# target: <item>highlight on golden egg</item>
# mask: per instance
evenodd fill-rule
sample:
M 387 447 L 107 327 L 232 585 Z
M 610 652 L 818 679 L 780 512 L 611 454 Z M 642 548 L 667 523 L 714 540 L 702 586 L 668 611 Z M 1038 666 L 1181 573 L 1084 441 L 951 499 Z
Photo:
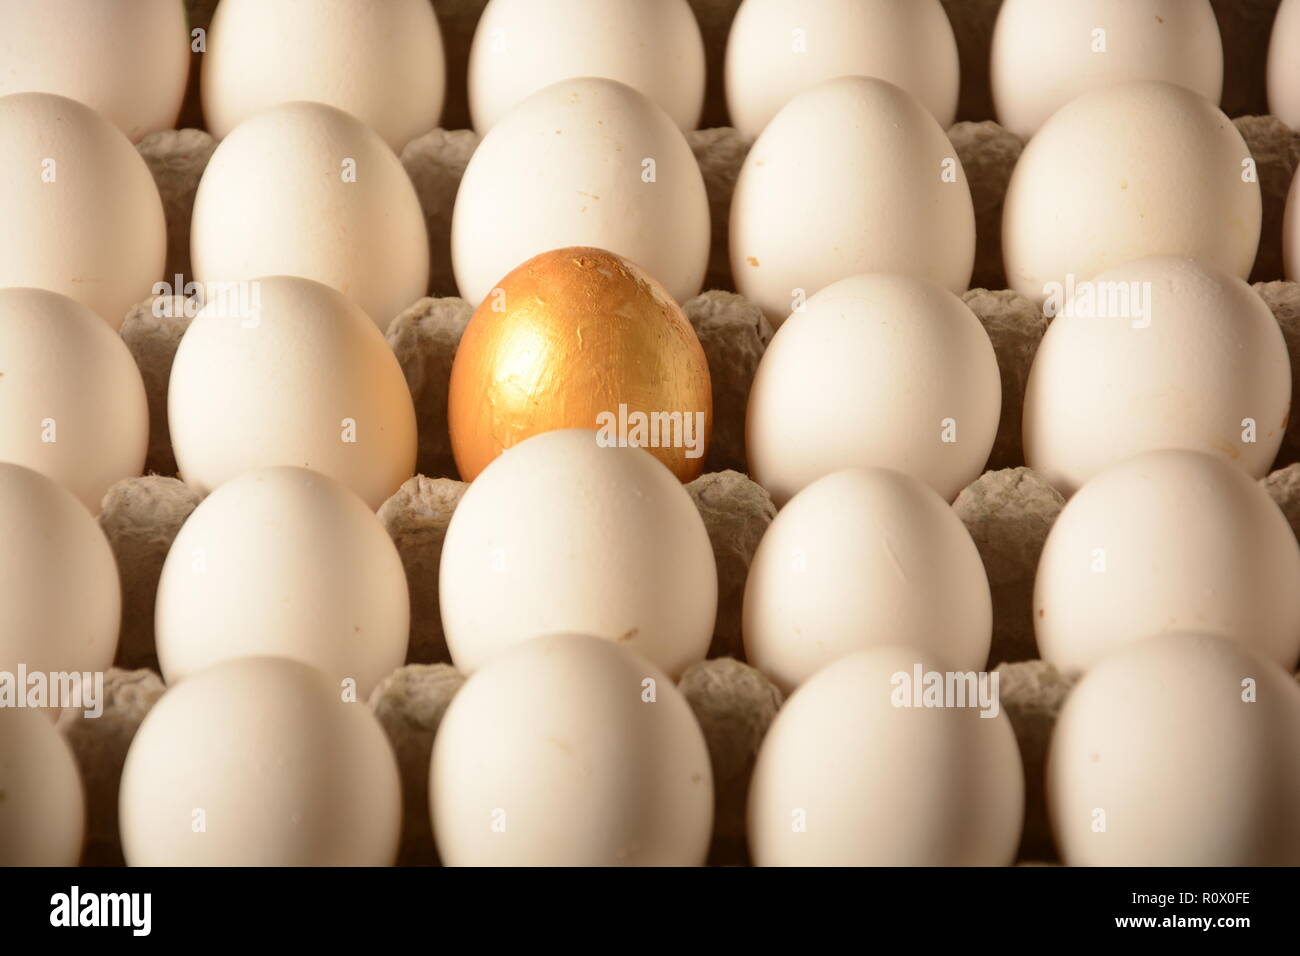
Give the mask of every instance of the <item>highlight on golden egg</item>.
M 707 360 L 696 333 L 681 308 L 661 284 L 636 265 L 612 252 L 588 247 L 570 247 L 542 253 L 517 267 L 484 299 L 467 326 L 452 367 L 448 408 L 451 447 L 462 479 L 470 482 L 501 452 L 537 433 L 568 428 L 595 429 L 602 444 L 645 448 L 685 483 L 701 475 L 712 427 L 712 389 Z

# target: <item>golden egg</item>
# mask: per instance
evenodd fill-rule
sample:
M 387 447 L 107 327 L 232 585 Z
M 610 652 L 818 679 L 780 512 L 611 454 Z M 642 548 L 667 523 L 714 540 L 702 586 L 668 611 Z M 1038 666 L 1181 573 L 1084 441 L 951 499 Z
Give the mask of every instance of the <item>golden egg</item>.
M 452 365 L 449 399 L 449 426 L 453 452 L 462 480 L 471 481 L 504 450 L 537 433 L 583 427 L 597 431 L 603 443 L 644 447 L 685 482 L 700 475 L 712 427 L 712 392 L 706 357 L 692 326 L 668 292 L 642 269 L 612 252 L 576 246 L 542 253 L 516 268 L 488 295 L 469 322 Z

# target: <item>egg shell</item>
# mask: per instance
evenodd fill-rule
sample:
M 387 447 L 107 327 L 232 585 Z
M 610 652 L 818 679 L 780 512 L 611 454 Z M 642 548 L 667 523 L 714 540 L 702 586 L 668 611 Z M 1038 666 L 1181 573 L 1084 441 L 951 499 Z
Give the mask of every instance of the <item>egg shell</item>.
M 1048 804 L 1056 843 L 1066 864 L 1113 866 L 1228 866 L 1295 865 L 1300 862 L 1300 757 L 1294 744 L 1300 735 L 1300 689 L 1290 675 L 1239 645 L 1204 634 L 1172 633 L 1142 641 L 1106 657 L 1073 689 L 1057 721 L 1050 746 L 1046 775 Z
M 246 281 L 265 275 L 295 275 L 326 283 L 358 303 L 381 329 L 425 293 L 429 275 L 429 250 L 423 215 L 414 189 L 399 159 L 377 134 L 346 112 L 320 103 L 293 102 L 271 107 L 255 114 L 226 136 L 209 161 L 196 192 L 191 229 L 191 254 L 196 281 L 203 283 Z
M 117 127 L 88 107 L 64 97 L 43 93 L 18 93 L 0 98 L 0 209 L 4 209 L 5 227 L 0 236 L 0 287 L 20 286 L 42 288 L 65 295 L 91 308 L 114 329 L 119 328 L 129 308 L 150 295 L 153 284 L 163 273 L 166 251 L 166 227 L 159 192 L 143 159 Z
M 992 608 L 989 587 L 979 552 L 958 516 L 932 489 L 904 475 L 884 469 L 848 469 L 823 477 L 802 490 L 778 513 L 756 551 L 746 584 L 744 611 L 746 660 L 770 676 L 786 694 L 830 663 L 854 651 L 881 644 L 897 644 L 924 650 L 967 670 L 983 668 L 988 658 L 992 628 Z
M 171 685 L 219 661 L 242 656 L 284 656 L 307 663 L 340 680 L 352 680 L 363 697 L 405 660 L 410 619 L 408 585 L 399 554 L 378 518 L 350 490 L 322 475 L 302 468 L 272 468 L 251 472 L 225 484 L 199 504 L 179 531 L 161 571 L 156 607 L 155 631 L 161 673 Z
M 514 268 L 475 312 L 459 342 L 451 371 L 446 410 L 451 445 L 460 478 L 472 482 L 500 452 L 539 432 L 572 428 L 598 428 L 645 448 L 685 483 L 696 479 L 704 469 L 713 421 L 712 392 L 708 360 L 693 327 L 666 289 L 636 264 L 600 248 L 570 247 L 543 253 Z
M 907 276 L 874 274 L 846 278 L 819 291 L 781 326 L 760 361 L 749 396 L 745 434 L 751 474 L 780 505 L 816 479 L 845 467 L 889 467 L 926 482 L 949 502 L 981 473 L 997 433 L 1001 404 L 1001 382 L 996 355 L 981 322 L 955 295 L 928 281 Z
M 469 161 L 454 206 L 451 240 L 453 265 L 461 296 L 477 307 L 508 272 L 539 253 L 570 246 L 590 246 L 608 250 L 634 262 L 660 281 L 680 304 L 699 292 L 707 267 L 710 242 L 709 206 L 702 177 L 691 149 L 670 117 L 644 95 L 615 80 L 587 77 L 560 81 L 526 98 L 493 126 Z
M 468 75 L 469 102 L 475 130 L 483 134 L 521 100 L 555 82 L 581 76 L 602 77 L 623 82 L 657 103 L 682 131 L 694 130 L 701 114 L 705 89 L 705 53 L 699 26 L 687 0 L 550 0 L 546 4 L 528 0 L 491 0 L 479 20 L 470 52 Z
M 1101 472 L 1070 499 L 1049 532 L 1037 570 L 1034 597 L 1036 635 L 1041 657 L 1065 671 L 1082 671 L 1121 646 L 1167 631 L 1192 630 L 1233 638 L 1280 665 L 1294 670 L 1300 649 L 1300 549 L 1286 519 L 1261 485 L 1218 458 L 1192 451 L 1160 450 L 1129 458 Z
M 707 856 L 713 817 L 713 788 L 709 753 L 701 730 L 685 698 L 661 670 L 620 647 L 599 638 L 562 634 L 537 638 L 510 650 L 470 677 L 449 705 L 434 741 L 429 793 L 435 840 L 446 865 L 700 866 Z
M 943 671 L 948 665 L 916 647 L 882 646 L 848 655 L 827 667 L 796 691 L 779 711 L 762 745 L 750 786 L 748 830 L 752 859 L 759 866 L 827 866 L 1006 865 L 1012 862 L 1020 839 L 1024 808 L 1023 771 L 1015 737 L 1005 712 L 986 719 L 977 707 L 896 706 L 896 675 Z
M 727 103 L 732 124 L 748 139 L 755 139 L 782 107 L 797 95 L 825 81 L 849 74 L 885 79 L 916 97 L 944 129 L 952 125 L 956 113 L 960 75 L 957 44 L 951 24 L 939 0 L 745 0 L 736 12 L 727 43 L 725 73 Z
M 66 297 L 43 290 L 14 288 L 0 290 L 0 449 L 0 460 L 21 464 L 45 474 L 73 492 L 92 513 L 98 513 L 105 493 L 116 480 L 140 475 L 145 462 L 149 433 L 149 414 L 145 390 L 138 367 L 124 342 L 90 309 Z
M 1155 257 L 1108 269 L 1083 286 L 1051 322 L 1036 354 L 1025 390 L 1023 437 L 1027 463 L 1067 496 L 1106 466 L 1140 452 L 1163 448 L 1187 448 L 1218 455 L 1257 479 L 1267 474 L 1285 435 L 1291 405 L 1291 367 L 1281 327 L 1264 301 L 1241 279 L 1181 257 Z
M 77 866 L 81 856 L 86 828 L 85 798 L 77 766 L 69 745 L 42 712 L 35 710 L 6 707 L 0 709 L 0 826 L 0 866 Z
M 361 309 L 327 286 L 305 279 L 275 275 L 250 282 L 243 303 L 217 297 L 200 311 L 184 334 L 172 365 L 168 394 L 168 414 L 173 445 L 182 478 L 205 492 L 244 472 L 273 465 L 295 465 L 314 469 L 344 483 L 376 510 L 414 471 L 417 448 L 416 423 L 412 399 L 400 366 L 386 340 Z
M 1185 88 L 1168 83 L 1144 81 L 1111 86 L 1082 95 L 1056 112 L 1027 145 L 1012 175 L 1004 202 L 1003 251 L 1010 287 L 1035 302 L 1044 302 L 1055 284 L 1085 280 L 1125 262 L 1156 255 L 1187 256 L 1244 279 L 1250 274 L 1260 240 L 1262 201 L 1258 179 L 1247 175 L 1250 151 L 1230 120 L 1214 104 Z
M 150 711 L 133 739 L 122 774 L 119 811 L 124 856 L 131 866 L 388 866 L 396 858 L 401 822 L 400 780 L 394 754 L 381 726 L 365 703 L 343 701 L 337 682 L 307 665 L 282 658 L 252 657 L 223 662 L 169 690 Z
M 82 102 L 112 122 L 133 142 L 152 132 L 173 128 L 181 108 L 189 73 L 190 43 L 185 5 L 181 0 L 44 0 L 0 0 L 0 64 L 0 97 L 19 92 L 52 93 Z
M 222 0 L 213 17 L 202 62 L 202 104 L 208 130 L 221 139 L 254 113 L 283 102 L 318 101 L 348 112 L 375 130 L 395 151 L 438 126 L 446 85 L 443 43 L 437 19 L 430 0 L 244 0 Z
M 918 275 L 959 294 L 967 290 L 975 259 L 975 222 L 971 194 L 958 156 L 941 128 L 919 102 L 886 80 L 841 76 L 794 97 L 766 127 L 744 161 L 732 199 L 730 230 L 731 262 L 738 292 L 762 308 L 775 327 L 804 299 L 837 280 L 867 272 L 889 272 Z
M 121 593 L 117 568 L 108 542 L 89 511 L 71 493 L 43 475 L 19 465 L 0 462 L 0 526 L 5 544 L 0 550 L 0 670 L 16 675 L 21 664 L 31 673 L 104 671 L 112 663 L 118 639 L 121 610 Z
M 992 41 L 990 79 L 999 123 L 1023 139 L 1029 139 L 1055 111 L 1085 92 L 1126 82 L 1150 80 L 1179 84 L 1218 105 L 1223 90 L 1224 54 L 1217 18 L 1209 0 L 1073 0 L 1067 3 L 1044 3 L 1039 0 L 1005 0 L 1001 6 Z
M 1300 130 L 1300 2 L 1296 0 L 1282 0 L 1273 23 L 1267 62 L 1267 87 L 1269 111 L 1293 129 Z
M 717 573 L 708 533 L 690 496 L 674 475 L 643 448 L 599 446 L 594 431 L 567 430 L 542 433 L 512 447 L 492 462 L 467 489 L 451 519 L 441 557 L 439 588 L 443 626 L 453 661 L 462 672 L 471 673 L 506 648 L 534 636 L 562 632 L 588 633 L 619 643 L 676 677 L 690 664 L 704 658 L 711 641 L 717 606 Z

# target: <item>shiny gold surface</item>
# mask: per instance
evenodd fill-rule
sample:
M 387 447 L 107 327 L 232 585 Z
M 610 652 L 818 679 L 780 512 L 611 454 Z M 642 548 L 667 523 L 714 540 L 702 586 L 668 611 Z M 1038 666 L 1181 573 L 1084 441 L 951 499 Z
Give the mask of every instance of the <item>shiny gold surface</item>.
M 697 457 L 689 457 L 685 447 L 646 447 L 684 482 L 700 475 L 712 425 L 712 393 L 706 358 L 693 328 L 671 296 L 641 269 L 617 255 L 596 248 L 573 247 L 540 254 L 512 271 L 474 313 L 457 350 L 450 379 L 449 424 L 453 451 L 462 479 L 470 482 L 503 450 L 537 433 L 567 428 L 601 428 L 603 412 L 618 416 L 621 403 L 630 412 L 704 414 Z

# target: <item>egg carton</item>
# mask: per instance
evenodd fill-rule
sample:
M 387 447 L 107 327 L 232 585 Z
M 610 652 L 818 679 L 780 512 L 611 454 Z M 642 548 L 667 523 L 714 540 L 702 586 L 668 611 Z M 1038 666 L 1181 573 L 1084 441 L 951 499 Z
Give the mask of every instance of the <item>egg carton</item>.
M 993 642 L 990 663 L 1001 674 L 1001 700 L 1016 733 L 1026 772 L 1026 809 L 1020 861 L 1054 862 L 1044 798 L 1043 769 L 1051 729 L 1072 682 L 1036 656 L 1031 606 L 1037 557 L 1063 503 L 1060 495 L 1024 465 L 1019 426 L 1027 374 L 1048 321 L 1032 302 L 1002 287 L 1001 206 L 1022 142 L 993 121 L 987 74 L 988 45 L 1000 0 L 944 0 L 962 56 L 961 120 L 948 131 L 969 179 L 979 237 L 972 290 L 964 297 L 991 337 L 1002 376 L 1002 419 L 987 469 L 953 503 L 982 555 L 993 597 Z M 706 352 L 715 392 L 715 427 L 705 475 L 687 485 L 708 529 L 720 575 L 718 620 L 708 659 L 686 670 L 680 685 L 705 733 L 715 777 L 714 865 L 746 863 L 744 800 L 757 750 L 781 703 L 781 691 L 744 661 L 740 622 L 745 580 L 755 548 L 777 512 L 766 492 L 745 475 L 744 420 L 751 379 L 773 331 L 757 306 L 734 294 L 725 233 L 732 191 L 750 144 L 726 124 L 719 66 L 737 0 L 692 0 L 705 36 L 710 74 L 704 128 L 687 135 L 705 178 L 714 226 L 706 292 L 684 305 Z M 471 308 L 453 292 L 449 235 L 456 190 L 478 140 L 472 130 L 439 128 L 408 144 L 401 157 L 420 197 L 431 244 L 430 294 L 399 315 L 386 333 L 407 378 L 419 417 L 419 471 L 377 513 L 398 547 L 411 587 L 411 640 L 406 664 L 380 683 L 369 700 L 398 753 L 406 808 L 400 862 L 410 865 L 437 863 L 425 798 L 432 735 L 463 678 L 451 665 L 438 608 L 437 570 L 447 526 L 465 487 L 456 477 L 446 422 L 447 377 Z M 104 717 L 70 721 L 66 727 L 89 795 L 86 864 L 122 864 L 117 828 L 117 789 L 130 738 L 163 689 L 153 645 L 153 605 L 165 552 L 202 496 L 177 478 L 166 425 L 166 386 L 176 348 L 188 322 L 182 309 L 156 318 L 149 301 L 133 309 L 121 329 L 146 383 L 152 424 L 146 477 L 119 482 L 105 498 L 100 521 L 121 567 L 123 593 L 122 633 L 116 666 L 106 675 Z M 1225 42 L 1226 83 L 1223 103 L 1255 157 L 1264 201 L 1264 233 L 1252 280 L 1282 326 L 1292 364 L 1300 369 L 1300 285 L 1281 281 L 1281 221 L 1288 186 L 1300 160 L 1300 136 L 1265 112 L 1262 68 L 1276 0 L 1214 0 Z M 168 275 L 188 276 L 188 230 L 196 186 L 217 143 L 204 130 L 189 127 L 149 135 L 138 147 L 158 183 L 168 222 Z M 447 126 L 469 125 L 463 81 L 469 40 L 486 0 L 434 0 L 446 41 L 448 64 Z M 1300 423 L 1292 422 L 1266 487 L 1300 534 Z M 215 0 L 190 0 L 192 24 L 205 26 Z M 200 125 L 194 82 L 181 125 Z
M 1073 682 L 1037 657 L 1031 612 L 1034 574 L 1043 544 L 1064 500 L 1023 462 L 1019 427 L 1026 379 L 1048 321 L 1036 306 L 1004 286 L 1000 232 L 1003 196 L 1024 143 L 993 121 L 987 66 L 990 39 L 1000 0 L 945 0 L 963 62 L 959 120 L 948 133 L 965 168 L 976 211 L 978 242 L 972 290 L 964 296 L 993 341 L 1002 380 L 1002 419 L 985 473 L 959 494 L 954 505 L 982 555 L 992 594 L 995 627 L 989 664 L 1000 673 L 1002 702 L 1018 739 L 1026 775 L 1026 809 L 1020 862 L 1055 862 L 1044 797 L 1043 770 L 1048 739 Z M 422 203 L 431 245 L 431 293 L 400 314 L 387 333 L 414 397 L 419 427 L 418 472 L 378 512 L 397 546 L 411 586 L 411 638 L 407 664 L 380 683 L 369 700 L 395 747 L 402 775 L 405 811 L 400 864 L 437 863 L 427 808 L 428 763 L 434 732 L 463 678 L 450 663 L 435 586 L 443 539 L 465 485 L 457 480 L 446 423 L 447 383 L 455 351 L 473 309 L 454 295 L 449 240 L 452 208 L 461 177 L 479 139 L 468 126 L 464 79 L 470 38 L 486 0 L 434 0 L 445 39 L 449 81 L 445 125 L 409 143 L 400 156 Z M 762 739 L 783 700 L 779 689 L 743 660 L 740 620 L 745 578 L 757 544 L 777 512 L 768 494 L 745 475 L 744 416 L 750 382 L 773 330 L 759 308 L 733 292 L 726 233 L 732 189 L 750 144 L 727 125 L 720 73 L 728 28 L 740 0 L 692 0 L 704 34 L 710 72 L 702 129 L 687 135 L 706 182 L 715 229 L 705 292 L 684 306 L 707 354 L 716 401 L 714 434 L 703 476 L 686 486 L 706 523 L 719 571 L 719 608 L 709 659 L 686 670 L 680 686 L 700 722 L 712 756 L 716 803 L 712 864 L 746 864 L 744 809 L 749 778 Z M 164 692 L 154 649 L 153 608 L 163 560 L 181 526 L 202 497 L 178 479 L 166 425 L 166 393 L 172 358 L 188 323 L 183 308 L 158 318 L 150 300 L 133 309 L 120 329 L 146 383 L 152 423 L 146 476 L 121 481 L 107 493 L 99 519 L 120 566 L 124 596 L 122 632 L 115 667 L 106 674 L 104 715 L 96 720 L 67 715 L 63 726 L 80 765 L 88 796 L 87 865 L 122 864 L 116 797 L 126 750 L 143 717 Z M 1263 71 L 1271 21 L 1279 0 L 1213 0 L 1226 47 L 1224 105 L 1256 159 L 1264 204 L 1263 235 L 1252 279 L 1280 322 L 1293 367 L 1300 368 L 1300 284 L 1281 280 L 1281 223 L 1288 188 L 1300 160 L 1300 135 L 1266 113 Z M 179 130 L 150 134 L 138 146 L 161 190 L 168 226 L 168 276 L 189 276 L 189 222 L 198 181 L 217 144 L 201 125 L 193 81 Z M 1266 487 L 1300 535 L 1300 422 L 1291 421 Z M 188 0 L 193 26 L 207 26 L 216 0 Z
M 686 303 L 685 311 L 705 346 L 715 390 L 715 437 L 705 474 L 686 486 L 702 515 L 714 550 L 719 579 L 718 619 L 708 659 L 685 672 L 681 687 L 700 721 L 712 754 L 717 803 L 713 862 L 745 863 L 744 799 L 757 748 L 781 701 L 781 694 L 762 674 L 743 663 L 741 612 L 746 575 L 757 545 L 777 511 L 767 493 L 744 474 L 744 413 L 750 382 L 772 331 L 758 308 L 737 294 L 715 289 Z M 1054 719 L 1071 682 L 1036 656 L 1031 607 L 1035 569 L 1047 534 L 1064 503 L 1058 492 L 1022 463 L 1019 426 L 1025 381 L 1046 322 L 1040 310 L 1014 292 L 976 289 L 965 296 L 994 341 L 1003 383 L 1003 418 L 987 471 L 958 496 L 954 505 L 984 560 L 993 602 L 994 630 L 990 661 L 1001 674 L 1001 700 L 1018 738 L 1026 773 L 1027 808 L 1021 858 L 1041 862 L 1054 859 L 1043 793 L 1043 765 Z M 436 583 L 444 536 L 466 485 L 456 479 L 446 419 L 447 384 L 457 344 L 473 310 L 462 299 L 424 298 L 396 318 L 387 333 L 416 401 L 420 468 L 377 512 L 401 554 L 411 592 L 411 638 L 407 664 L 381 683 L 370 699 L 398 753 L 406 795 L 402 863 L 434 863 L 425 791 L 433 732 L 461 678 L 451 665 L 441 623 Z M 172 357 L 188 322 L 180 308 L 159 319 L 149 300 L 132 311 L 121 329 L 147 384 L 154 429 L 149 476 L 121 481 L 106 495 L 100 520 L 121 568 L 125 607 L 116 668 L 107 677 L 106 719 L 76 721 L 68 735 L 82 764 L 90 797 L 89 861 L 121 862 L 116 833 L 116 786 L 129 737 L 163 689 L 154 652 L 153 611 L 159 575 L 171 542 L 202 496 L 177 478 L 165 428 L 166 385 Z M 1279 461 L 1286 465 L 1264 481 L 1295 529 L 1300 530 L 1300 462 L 1300 445 L 1290 431 Z M 1274 282 L 1257 287 L 1279 318 L 1295 362 L 1300 359 L 1300 283 Z
M 1281 227 L 1287 189 L 1300 158 L 1300 135 L 1268 115 L 1265 72 L 1272 22 L 1281 0 L 1210 0 L 1219 22 L 1224 51 L 1223 111 L 1234 120 L 1257 162 L 1264 209 L 1261 247 L 1251 281 L 1281 280 Z M 989 75 L 990 43 L 1002 0 L 943 0 L 957 43 L 961 68 L 958 123 L 948 131 L 967 174 L 976 212 L 978 244 L 972 286 L 996 290 L 1006 284 L 1001 263 L 1001 198 L 1024 143 L 996 124 Z M 432 0 L 443 36 L 448 75 L 442 126 L 408 145 L 401 156 L 423 203 L 431 245 L 431 295 L 455 293 L 449 250 L 450 221 L 456 186 L 478 139 L 471 130 L 466 81 L 469 51 L 474 31 L 487 0 Z M 705 288 L 733 289 L 726 247 L 726 213 L 739 169 L 750 144 L 729 127 L 722 76 L 728 34 L 740 0 L 689 0 L 700 24 L 706 52 L 707 86 L 699 131 L 687 135 L 706 179 L 714 225 L 714 239 Z M 189 213 L 193 199 L 192 164 L 204 164 L 216 144 L 198 134 L 203 125 L 198 93 L 199 54 L 195 54 L 179 129 L 149 136 L 139 147 L 156 175 L 168 213 L 169 274 L 188 275 Z M 186 0 L 192 28 L 207 29 L 218 0 Z

